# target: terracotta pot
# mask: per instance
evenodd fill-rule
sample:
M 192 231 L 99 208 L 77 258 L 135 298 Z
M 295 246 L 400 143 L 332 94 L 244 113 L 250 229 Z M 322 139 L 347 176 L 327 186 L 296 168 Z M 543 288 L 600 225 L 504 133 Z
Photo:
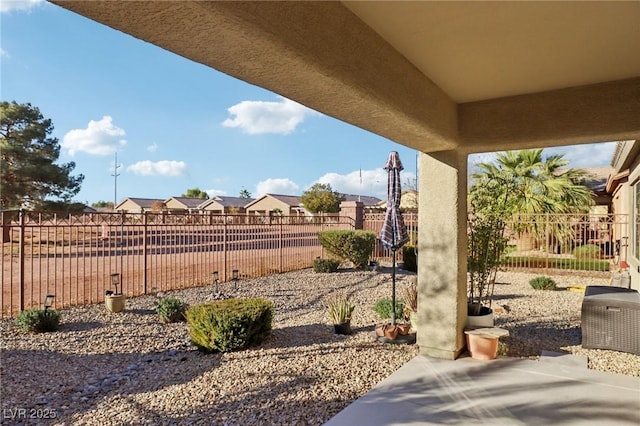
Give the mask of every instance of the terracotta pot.
M 124 295 L 120 294 L 115 295 L 105 295 L 105 306 L 108 311 L 116 313 L 123 311 L 125 306 L 125 301 L 126 299 Z
M 487 337 L 471 334 L 466 334 L 467 347 L 472 358 L 482 360 L 492 360 L 496 358 L 498 346 L 498 337 Z

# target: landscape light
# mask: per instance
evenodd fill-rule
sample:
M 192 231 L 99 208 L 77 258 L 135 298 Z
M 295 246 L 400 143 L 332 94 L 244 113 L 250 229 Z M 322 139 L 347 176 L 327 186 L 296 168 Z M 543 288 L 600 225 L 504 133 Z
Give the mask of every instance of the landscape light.
M 120 274 L 118 273 L 113 273 L 109 276 L 111 277 L 111 283 L 114 287 L 115 285 L 115 294 L 118 294 L 118 287 L 120 284 Z
M 232 272 L 232 279 L 234 282 L 235 286 L 235 290 L 237 290 L 238 286 L 238 281 L 239 277 L 238 275 L 239 271 L 237 269 L 233 269 Z
M 55 297 L 55 295 L 51 294 L 46 294 L 44 300 L 44 310 L 46 313 L 48 309 L 53 306 L 53 301 Z
M 219 272 L 218 271 L 214 271 L 212 274 L 213 285 L 214 283 L 215 285 L 215 290 L 217 294 L 218 292 L 219 274 Z

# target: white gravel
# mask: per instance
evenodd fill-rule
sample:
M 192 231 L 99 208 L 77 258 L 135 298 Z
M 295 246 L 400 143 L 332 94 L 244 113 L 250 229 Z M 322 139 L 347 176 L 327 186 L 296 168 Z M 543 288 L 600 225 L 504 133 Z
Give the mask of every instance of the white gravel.
M 318 425 L 325 422 L 417 354 L 418 346 L 388 345 L 375 342 L 372 337 L 373 326 L 379 320 L 371 308 L 379 298 L 390 296 L 390 273 L 342 271 L 332 274 L 314 274 L 310 269 L 240 282 L 237 292 L 231 283 L 221 284 L 221 290 L 229 295 L 244 297 L 265 297 L 275 302 L 273 333 L 262 346 L 228 354 L 200 354 L 189 342 L 186 323 L 161 324 L 153 311 L 156 297 L 146 296 L 128 300 L 125 313 L 115 314 L 106 313 L 103 304 L 65 310 L 60 332 L 28 335 L 16 330 L 10 320 L 0 321 L 2 357 L 0 369 L 3 424 L 61 424 L 105 425 L 109 424 L 200 425 Z M 532 290 L 527 282 L 534 274 L 500 274 L 494 306 L 505 306 L 504 311 L 496 313 L 496 325 L 509 329 L 512 335 L 504 341 L 510 356 L 537 357 L 542 350 L 565 351 L 588 356 L 590 368 L 630 375 L 640 375 L 640 356 L 611 351 L 581 349 L 580 344 L 580 306 L 583 294 L 564 290 L 549 292 Z M 322 302 L 326 297 L 338 291 L 346 291 L 357 304 L 352 322 L 353 336 L 334 335 Z M 167 293 L 192 304 L 213 300 L 215 296 L 212 286 Z M 594 281 L 560 276 L 557 281 L 560 286 L 579 284 L 604 284 L 604 280 Z M 413 277 L 401 271 L 398 276 L 398 289 Z M 13 421 L 9 417 L 22 408 L 31 421 L 18 414 Z

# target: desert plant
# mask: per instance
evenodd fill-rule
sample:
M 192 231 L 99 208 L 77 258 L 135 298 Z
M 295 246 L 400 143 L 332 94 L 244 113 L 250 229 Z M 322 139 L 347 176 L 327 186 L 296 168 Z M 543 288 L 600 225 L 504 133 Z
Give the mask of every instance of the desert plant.
M 386 319 L 391 318 L 392 314 L 392 300 L 388 298 L 382 298 L 377 301 L 372 309 L 380 316 L 381 319 Z M 405 302 L 400 299 L 396 299 L 395 308 L 395 313 L 404 313 Z
M 176 298 L 170 297 L 159 299 L 156 305 L 156 312 L 162 322 L 171 323 L 185 320 L 185 313 L 188 307 L 185 303 Z
M 405 318 L 409 318 L 411 314 L 417 312 L 418 295 L 417 292 L 417 283 L 413 282 L 402 288 L 401 293 L 402 300 L 404 301 L 404 314 Z
M 340 264 L 340 261 L 332 259 L 321 259 L 319 258 L 314 260 L 313 264 L 313 268 L 314 272 L 319 273 L 331 273 L 337 271 Z
M 403 264 L 404 263 L 403 269 L 413 272 L 417 272 L 417 250 L 415 246 L 411 245 L 406 245 L 402 247 Z
M 15 325 L 22 330 L 30 332 L 49 332 L 56 331 L 59 327 L 61 315 L 58 311 L 51 309 L 44 310 L 42 309 L 31 309 L 29 310 L 25 310 L 19 313 L 15 321 Z
M 374 249 L 376 235 L 373 231 L 355 230 L 328 230 L 319 232 L 318 236 L 320 243 L 325 250 L 332 255 L 340 259 L 351 261 L 355 268 L 362 269 L 367 265 L 368 259 Z
M 469 315 L 480 315 L 483 307 L 490 307 L 496 273 L 501 261 L 507 240 L 504 236 L 505 223 L 498 213 L 488 212 L 484 214 L 478 213 L 471 213 L 468 217 L 468 231 L 469 229 L 467 268 L 469 277 L 468 294 Z
M 555 281 L 551 278 L 547 276 L 539 276 L 530 280 L 529 283 L 531 287 L 537 290 L 555 290 L 557 286 Z
M 600 259 L 602 251 L 600 247 L 596 245 L 592 244 L 589 244 L 580 246 L 574 248 L 573 253 L 576 258 L 581 258 Z
M 355 308 L 354 304 L 350 302 L 346 296 L 341 294 L 335 296 L 328 299 L 326 303 L 328 311 L 329 316 L 333 324 L 342 324 L 350 322 L 352 313 Z
M 272 329 L 273 303 L 264 299 L 254 298 L 252 299 L 230 299 L 193 306 L 187 310 L 185 315 L 189 325 L 189 332 L 192 343 L 202 352 L 226 352 L 258 345 L 270 334 Z

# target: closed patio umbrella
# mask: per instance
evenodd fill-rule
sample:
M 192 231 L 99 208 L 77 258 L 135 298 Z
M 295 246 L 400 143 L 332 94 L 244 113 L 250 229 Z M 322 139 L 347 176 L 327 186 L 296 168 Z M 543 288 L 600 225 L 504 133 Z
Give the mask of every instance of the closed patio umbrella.
M 400 210 L 401 190 L 400 173 L 403 168 L 398 152 L 392 151 L 389 155 L 388 159 L 384 167 L 388 174 L 388 196 L 386 213 L 381 232 L 379 238 L 383 245 L 392 251 L 392 311 L 391 324 L 395 325 L 396 316 L 395 307 L 396 256 L 396 251 L 409 241 L 407 230 Z

